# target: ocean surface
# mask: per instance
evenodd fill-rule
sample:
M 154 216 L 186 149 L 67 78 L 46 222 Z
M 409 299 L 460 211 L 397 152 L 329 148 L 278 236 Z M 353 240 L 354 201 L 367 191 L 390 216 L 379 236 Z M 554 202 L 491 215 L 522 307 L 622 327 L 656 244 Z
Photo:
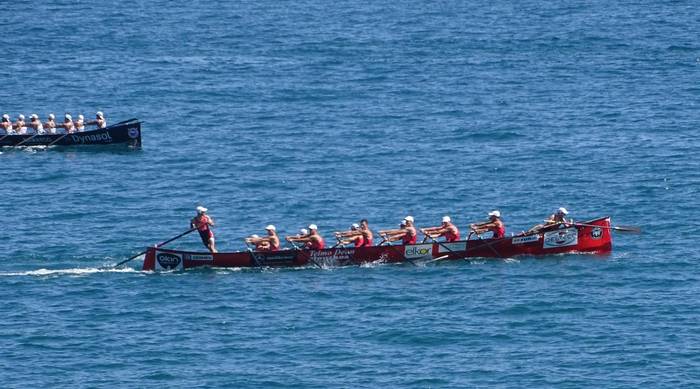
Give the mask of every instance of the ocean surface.
M 700 141 L 700 11 L 695 1 L 390 1 L 105 1 L 4 2 L 0 41 L 0 111 L 12 115 L 81 113 L 91 118 L 100 109 L 112 123 L 134 117 L 143 120 L 143 148 L 1 149 L 0 180 L 0 387 L 267 387 L 424 387 L 691 388 L 700 386 L 700 205 Z M 156 274 L 140 271 L 142 258 L 112 270 L 114 264 L 186 230 L 197 205 L 209 207 L 221 251 L 243 250 L 242 238 L 273 222 L 284 236 L 314 222 L 326 237 L 365 217 L 374 230 L 393 228 L 409 213 L 420 226 L 436 225 L 449 214 L 461 229 L 499 208 L 511 234 L 525 230 L 564 205 L 578 221 L 609 214 L 614 224 L 641 226 L 642 235 L 614 234 L 614 251 L 606 257 L 579 255 L 318 269 L 210 269 Z M 202 250 L 198 237 L 191 234 L 167 247 Z

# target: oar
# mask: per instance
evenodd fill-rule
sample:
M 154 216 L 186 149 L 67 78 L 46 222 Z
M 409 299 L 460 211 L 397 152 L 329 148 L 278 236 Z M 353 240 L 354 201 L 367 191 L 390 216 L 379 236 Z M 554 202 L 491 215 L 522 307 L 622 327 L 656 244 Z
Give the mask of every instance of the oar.
M 170 239 L 159 244 L 155 245 L 156 248 L 161 247 L 190 233 L 196 230 L 196 227 L 188 230 Z M 141 252 L 127 259 L 120 262 L 113 266 L 115 268 L 136 258 L 146 253 L 148 250 Z
M 290 242 L 296 251 L 301 254 L 306 256 L 313 264 L 319 268 L 323 268 L 322 266 L 309 255 L 304 253 L 304 250 L 303 250 L 296 245 L 293 241 L 290 241 Z
M 251 248 L 248 244 L 247 240 L 244 237 L 244 241 L 247 249 L 251 257 L 251 259 L 253 263 L 256 267 L 261 267 Z
M 26 139 L 15 145 L 15 147 L 21 146 L 23 144 L 27 142 L 40 135 L 38 133 Z
M 67 132 L 68 133 L 64 134 L 55 140 L 49 143 L 46 147 L 47 148 L 52 145 L 56 143 L 66 137 L 66 136 L 70 134 Z
M 590 227 L 595 227 L 608 229 L 617 231 L 637 234 L 641 233 L 641 229 L 640 227 L 632 226 L 603 226 L 595 225 L 580 223 L 572 223 L 577 226 Z
M 0 136 L 0 141 L 1 141 L 14 134 L 7 134 L 5 135 L 1 137 Z
M 426 238 L 430 239 L 432 242 L 436 243 L 441 246 L 448 250 L 450 253 L 455 254 L 457 254 L 442 242 L 438 241 L 429 234 L 426 233 L 422 230 L 421 230 Z

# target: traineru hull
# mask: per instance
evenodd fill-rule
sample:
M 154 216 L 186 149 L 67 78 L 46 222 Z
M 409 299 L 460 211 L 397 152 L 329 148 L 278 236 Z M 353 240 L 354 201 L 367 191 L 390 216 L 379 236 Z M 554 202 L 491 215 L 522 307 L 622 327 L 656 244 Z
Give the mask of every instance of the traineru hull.
M 610 219 L 606 217 L 572 225 L 561 225 L 532 234 L 525 234 L 497 239 L 477 239 L 447 243 L 429 243 L 409 245 L 378 246 L 354 248 L 330 248 L 321 250 L 291 249 L 270 252 L 256 251 L 247 251 L 223 253 L 193 252 L 152 247 L 148 249 L 144 260 L 143 269 L 149 271 L 186 269 L 204 266 L 217 267 L 290 267 L 313 266 L 338 266 L 357 265 L 373 262 L 395 263 L 439 259 L 443 260 L 470 258 L 507 258 L 525 255 L 538 256 L 568 253 L 606 254 L 612 250 L 612 239 L 610 231 Z
M 68 134 L 21 135 L 0 135 L 0 146 L 10 147 L 25 146 L 72 146 L 95 145 L 104 145 L 123 144 L 135 147 L 141 147 L 141 123 L 135 118 L 100 129 L 95 129 L 87 131 Z

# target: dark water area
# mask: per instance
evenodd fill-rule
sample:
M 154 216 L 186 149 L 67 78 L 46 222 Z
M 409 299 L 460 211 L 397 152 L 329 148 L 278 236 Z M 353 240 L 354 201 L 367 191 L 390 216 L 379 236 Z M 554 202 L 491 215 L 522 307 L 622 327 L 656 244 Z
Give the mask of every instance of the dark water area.
M 259 2 L 33 2 L 8 2 L 0 35 L 0 111 L 13 116 L 105 113 L 111 123 L 134 117 L 143 120 L 143 148 L 0 149 L 0 219 L 4 227 L 0 247 L 0 384 L 4 387 L 637 387 L 696 387 L 700 379 L 699 283 L 698 258 L 700 165 L 698 135 L 700 88 L 700 15 L 695 2 L 459 2 L 455 1 L 382 3 L 301 1 Z M 272 222 L 284 236 L 314 222 L 325 236 L 365 217 L 375 230 L 395 227 L 405 215 L 413 215 L 420 226 L 435 225 L 447 214 L 462 228 L 499 208 L 510 233 L 523 231 L 564 205 L 577 221 L 610 215 L 614 224 L 641 226 L 642 235 L 616 234 L 610 256 L 561 255 L 552 257 L 440 262 L 423 266 L 387 265 L 322 269 L 213 269 L 157 274 L 140 271 L 140 259 L 114 271 L 105 268 L 183 231 L 200 203 L 210 209 L 220 250 L 242 250 L 244 237 Z M 201 250 L 201 243 L 191 234 L 170 247 Z

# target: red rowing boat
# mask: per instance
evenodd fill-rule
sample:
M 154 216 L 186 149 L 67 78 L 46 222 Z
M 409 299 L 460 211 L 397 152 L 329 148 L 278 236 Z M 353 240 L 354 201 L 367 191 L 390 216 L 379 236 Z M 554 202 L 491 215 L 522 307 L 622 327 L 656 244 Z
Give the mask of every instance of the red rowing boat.
M 394 263 L 421 260 L 446 259 L 458 259 L 479 257 L 488 258 L 506 258 L 524 255 L 540 256 L 567 253 L 606 254 L 612 250 L 611 224 L 609 216 L 585 222 L 568 225 L 559 225 L 546 228 L 536 233 L 524 234 L 496 239 L 474 239 L 448 243 L 438 242 L 409 245 L 394 245 L 353 248 L 331 248 L 320 250 L 298 249 L 285 249 L 278 251 L 244 251 L 224 253 L 193 252 L 152 247 L 147 250 L 142 270 L 178 270 L 204 266 L 217 267 L 268 267 L 335 266 L 356 265 L 372 262 Z

